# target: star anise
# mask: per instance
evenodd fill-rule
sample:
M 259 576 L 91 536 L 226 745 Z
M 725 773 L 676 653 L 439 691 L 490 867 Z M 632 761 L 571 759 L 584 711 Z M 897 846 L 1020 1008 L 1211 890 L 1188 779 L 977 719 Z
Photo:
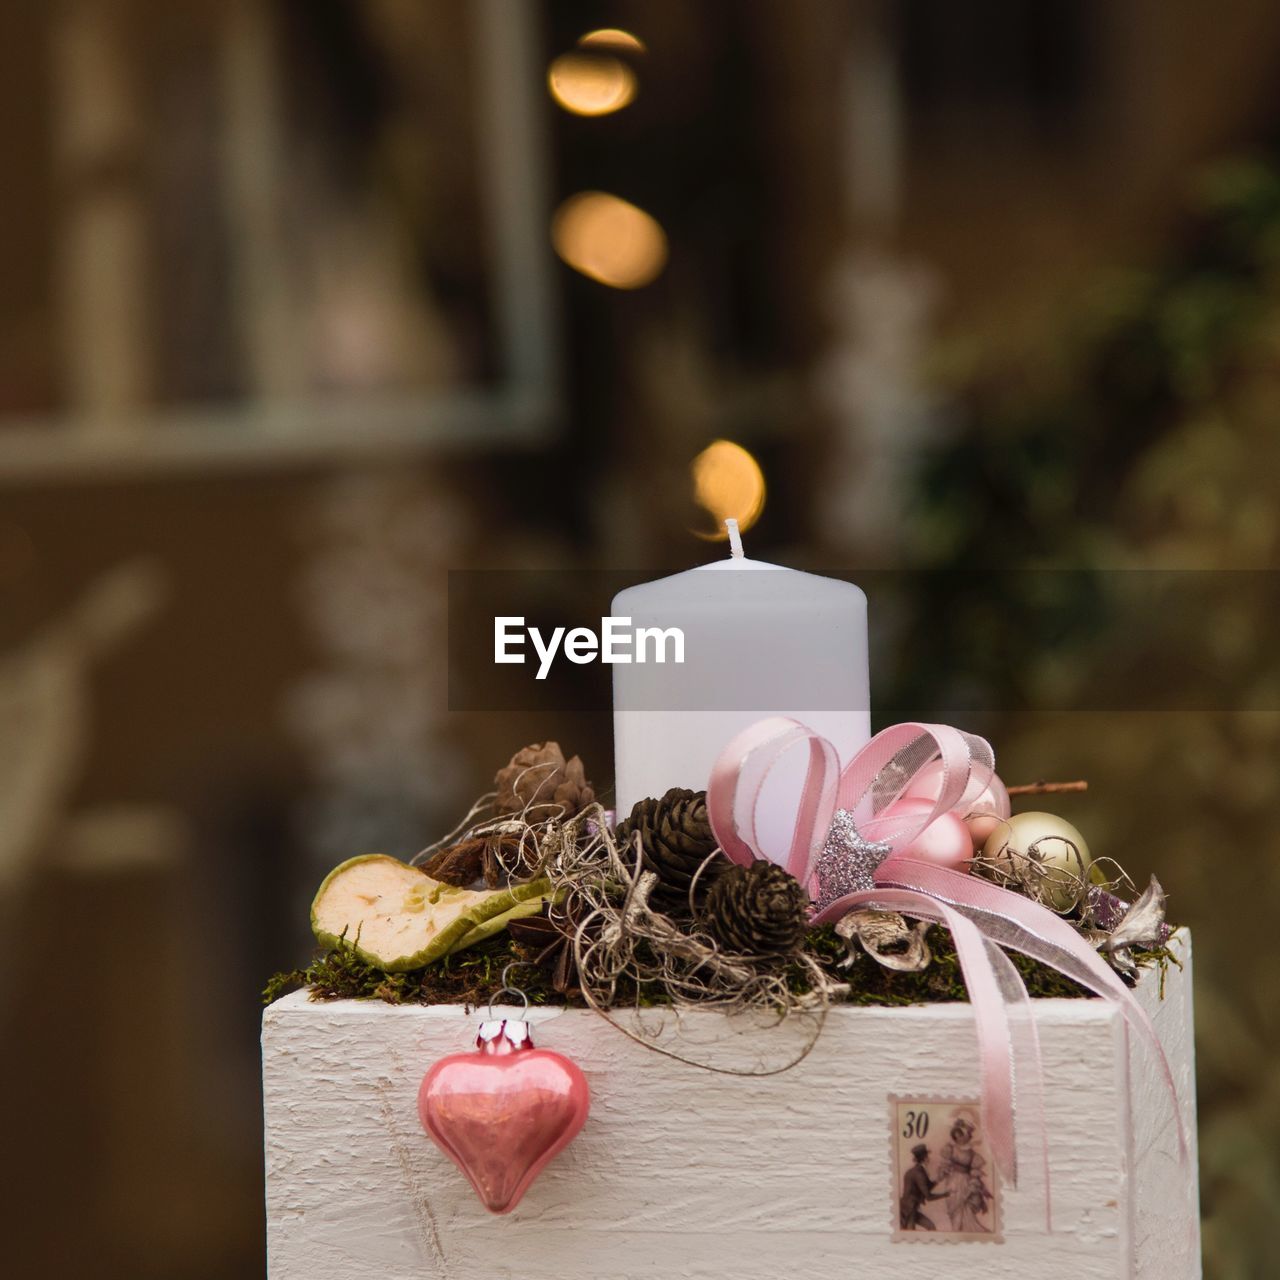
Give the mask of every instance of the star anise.
M 481 880 L 490 888 L 502 887 L 511 881 L 528 878 L 532 871 L 529 855 L 536 854 L 536 842 L 515 833 L 494 832 L 481 836 L 467 837 L 438 851 L 421 868 L 426 874 L 447 884 L 468 887 Z
M 555 992 L 568 997 L 582 994 L 573 940 L 586 913 L 579 903 L 566 904 L 545 904 L 541 914 L 513 919 L 508 924 L 508 931 L 518 946 L 528 954 L 529 961 L 543 971 Z

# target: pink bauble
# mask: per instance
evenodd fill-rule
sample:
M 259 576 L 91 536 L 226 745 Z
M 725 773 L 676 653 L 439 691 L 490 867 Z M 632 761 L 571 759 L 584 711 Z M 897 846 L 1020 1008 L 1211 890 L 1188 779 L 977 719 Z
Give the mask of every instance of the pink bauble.
M 971 779 L 955 809 L 962 817 L 978 813 L 991 813 L 1002 819 L 1010 816 L 1011 808 L 1008 793 L 1001 779 L 994 772 L 984 784 L 980 774 Z M 937 759 L 924 766 L 909 782 L 910 797 L 936 801 L 942 790 L 944 773 L 942 760 Z
M 975 851 L 982 848 L 995 831 L 1004 824 L 1005 819 L 991 812 L 978 812 L 966 817 L 965 821 L 973 843 Z
M 1011 802 L 1007 789 L 999 776 L 993 773 L 987 784 L 972 800 L 968 799 L 967 792 L 963 811 L 966 815 L 979 814 L 990 814 L 1001 820 L 1009 818 L 1011 811 Z
M 519 1021 L 491 1021 L 482 1025 L 476 1052 L 453 1054 L 438 1061 L 423 1077 L 418 1102 L 420 1120 L 428 1135 L 467 1177 L 486 1209 L 498 1215 L 512 1211 L 547 1163 L 574 1139 L 587 1118 L 590 1102 L 589 1086 L 579 1066 L 561 1054 L 533 1048 L 527 1023 Z
M 965 823 L 956 813 L 945 813 L 932 822 L 907 846 L 899 851 L 902 855 L 951 869 L 960 870 L 966 869 L 974 854 L 973 840 Z M 879 817 L 885 819 L 897 819 L 915 816 L 924 817 L 932 810 L 936 801 L 917 797 L 904 797 L 890 805 Z

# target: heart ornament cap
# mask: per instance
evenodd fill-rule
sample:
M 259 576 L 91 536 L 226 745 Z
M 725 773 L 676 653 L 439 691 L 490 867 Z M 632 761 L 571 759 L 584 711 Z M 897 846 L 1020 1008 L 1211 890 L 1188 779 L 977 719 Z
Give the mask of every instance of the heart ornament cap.
M 476 1051 L 449 1055 L 433 1065 L 425 1074 L 418 1095 L 419 1118 L 426 1132 L 467 1178 L 486 1209 L 497 1215 L 512 1211 L 547 1164 L 574 1139 L 587 1118 L 590 1102 L 589 1086 L 580 1068 L 564 1055 L 534 1048 L 527 1022 L 493 1020 L 480 1024 Z

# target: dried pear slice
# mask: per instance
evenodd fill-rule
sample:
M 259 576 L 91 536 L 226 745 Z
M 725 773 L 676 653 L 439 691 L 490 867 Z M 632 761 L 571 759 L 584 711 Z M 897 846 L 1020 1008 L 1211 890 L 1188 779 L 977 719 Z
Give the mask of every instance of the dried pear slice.
M 505 930 L 511 920 L 529 917 L 541 913 L 545 902 L 554 897 L 558 900 L 561 895 L 553 895 L 549 889 L 536 898 L 524 901 L 498 915 L 493 916 L 479 924 L 466 935 L 463 940 L 451 949 L 454 953 L 471 947 Z
M 454 887 L 433 879 L 419 869 L 386 855 L 374 854 L 351 858 L 331 871 L 316 893 L 311 912 L 312 929 L 321 945 L 332 948 L 345 940 L 365 962 L 394 973 L 419 968 L 454 950 L 478 926 L 548 892 L 550 885 L 544 880 L 500 890 L 475 891 Z

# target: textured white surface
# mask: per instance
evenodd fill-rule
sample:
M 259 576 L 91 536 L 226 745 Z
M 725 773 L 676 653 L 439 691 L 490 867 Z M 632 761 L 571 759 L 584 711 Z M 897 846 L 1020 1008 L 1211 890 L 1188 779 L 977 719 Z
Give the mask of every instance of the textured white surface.
M 1043 1206 L 1031 1185 L 1004 1193 L 1004 1244 L 893 1244 L 887 1097 L 892 1093 L 978 1095 L 973 1018 L 967 1004 L 833 1011 L 810 1057 L 783 1075 L 754 1079 L 714 1074 L 653 1054 L 585 1011 L 554 1012 L 534 1030 L 537 1044 L 575 1057 L 592 1084 L 592 1113 L 580 1137 L 546 1169 L 514 1214 L 499 1219 L 484 1213 L 463 1178 L 423 1135 L 415 1112 L 418 1083 L 432 1060 L 472 1045 L 477 1018 L 458 1007 L 395 1007 L 365 1002 L 312 1003 L 299 992 L 267 1009 L 263 1029 L 270 1280 L 421 1280 L 426 1276 L 504 1280 L 828 1280 L 945 1273 L 948 1278 L 1191 1280 L 1201 1274 L 1195 1216 L 1176 1193 L 1180 1172 L 1171 1114 L 1150 1059 L 1129 1045 L 1117 1012 L 1101 1000 L 1036 1001 L 1044 1057 L 1054 1203 L 1053 1233 L 1044 1230 Z M 1189 938 L 1177 937 L 1186 968 L 1170 972 L 1161 1002 L 1156 974 L 1146 976 L 1138 995 L 1154 1016 L 1178 1081 L 1183 1112 L 1194 1143 L 1194 1083 Z M 732 1034 L 721 1014 L 694 1014 L 698 1038 Z M 1024 1168 L 1035 1153 L 1022 1145 Z

